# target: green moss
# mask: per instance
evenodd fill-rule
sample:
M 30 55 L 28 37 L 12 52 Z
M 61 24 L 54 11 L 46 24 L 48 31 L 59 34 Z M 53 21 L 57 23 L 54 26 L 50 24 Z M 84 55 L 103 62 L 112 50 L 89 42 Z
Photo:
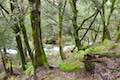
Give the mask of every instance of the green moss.
M 86 49 L 85 52 L 88 53 L 92 53 L 101 52 L 99 53 L 105 52 L 109 50 L 111 46 L 111 44 L 114 44 L 108 40 L 104 40 L 104 42 L 95 44 L 91 47 Z
M 98 52 L 102 52 L 106 50 L 106 47 L 102 45 L 98 45 L 100 46 L 94 46 L 89 48 L 84 51 L 87 53 Z
M 81 50 L 76 53 L 74 53 L 74 58 L 76 59 L 83 60 L 84 56 L 84 55 L 88 54 L 83 50 Z
M 82 69 L 83 63 L 78 62 L 80 61 L 76 61 L 74 62 L 64 62 L 60 64 L 59 65 L 60 70 L 61 70 L 65 72 L 73 72 L 80 71 L 81 67 Z
M 109 53 L 110 48 L 112 47 L 111 44 L 114 44 L 108 40 L 104 40 L 104 42 L 95 44 L 92 46 L 84 50 L 81 50 L 75 53 L 74 54 L 74 58 L 76 58 L 82 60 L 84 59 L 84 55 L 89 54 L 97 54 L 95 53 L 104 54 Z M 114 47 L 114 46 L 113 45 L 113 47 Z
M 105 45 L 109 45 L 110 44 L 110 40 L 106 39 L 105 39 L 102 44 Z
M 95 54 L 99 52 L 99 53 L 103 54 L 101 53 L 107 52 L 108 52 L 108 51 L 107 47 L 101 44 L 96 44 L 91 47 L 84 50 L 81 50 L 75 53 L 74 54 L 74 58 L 76 59 L 83 60 L 84 59 L 84 55 L 89 54 L 95 53 Z

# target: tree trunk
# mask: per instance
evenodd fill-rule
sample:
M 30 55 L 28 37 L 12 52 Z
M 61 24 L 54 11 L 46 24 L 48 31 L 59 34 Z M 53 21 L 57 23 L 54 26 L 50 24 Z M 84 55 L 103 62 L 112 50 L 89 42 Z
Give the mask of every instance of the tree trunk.
M 2 51 L 1 52 L 1 48 L 0 50 L 1 56 L 4 69 L 6 74 L 8 73 L 8 71 L 6 65 L 6 60 L 4 55 Z
M 106 25 L 105 10 L 105 6 L 103 5 L 102 10 L 101 14 L 102 12 L 101 16 L 103 27 L 103 32 L 102 41 L 104 41 L 106 39 L 110 40 L 110 34 L 108 29 L 108 25 Z
M 102 10 L 102 14 L 103 28 L 103 36 L 102 41 L 104 41 L 106 39 L 111 40 L 110 34 L 108 28 L 108 27 L 110 23 L 110 19 L 115 7 L 115 2 L 118 0 L 112 0 L 112 4 L 110 8 L 110 11 L 106 22 L 105 15 L 105 6 L 103 4 Z
M 77 15 L 78 11 L 76 7 L 76 0 L 71 0 L 70 3 L 72 9 L 73 15 L 74 13 L 72 21 L 74 29 L 74 34 L 76 46 L 78 49 L 79 51 L 81 47 L 80 38 L 79 40 L 78 30 L 77 19 Z
M 39 66 L 49 67 L 48 66 L 48 64 L 47 59 L 45 53 L 43 49 L 42 39 L 41 32 L 41 1 L 39 0 L 29 0 L 30 5 L 32 9 L 31 10 L 31 17 L 30 15 L 31 20 L 32 32 L 33 39 L 35 51 L 35 66 L 34 64 L 35 69 Z
M 66 5 L 67 0 L 65 2 L 63 7 L 63 0 L 61 0 L 59 3 L 59 24 L 58 22 L 59 30 L 59 48 L 61 59 L 64 60 L 65 59 L 65 55 L 63 51 L 63 46 L 62 33 L 62 26 L 64 13 Z
M 25 26 L 23 22 L 23 20 L 20 21 L 20 26 L 22 30 L 23 37 L 25 45 L 25 47 L 26 47 L 28 52 L 33 64 L 34 64 L 34 56 L 31 50 L 28 40 L 28 38 Z
M 32 59 L 32 64 L 34 64 L 34 56 L 30 47 L 28 38 L 26 28 L 24 24 L 24 18 L 21 19 L 22 18 L 18 18 L 22 20 L 19 21 L 19 22 L 23 36 L 24 41 L 25 45 L 25 49 L 28 49 L 23 52 L 27 53 L 27 51 L 28 51 L 31 61 Z M 24 6 L 21 6 L 19 10 L 20 13 L 23 14 L 24 14 L 25 10 L 24 12 Z M 22 5 L 23 4 L 23 0 L 21 0 Z
M 111 38 L 110 39 L 110 34 L 108 29 L 107 26 L 103 26 L 103 36 L 102 41 L 106 40 L 106 39 L 110 40 Z
M 22 67 L 24 71 L 26 68 L 25 69 L 26 62 L 24 53 L 22 45 L 22 43 L 20 35 L 17 35 L 16 37 L 17 47 L 19 51 L 22 63 Z
M 26 62 L 24 53 L 23 48 L 23 47 L 20 34 L 19 35 L 20 30 L 19 25 L 16 23 L 12 28 L 14 32 L 16 35 L 16 40 L 18 51 L 19 51 L 22 64 L 22 69 L 25 70 L 26 68 L 25 69 Z M 11 1 L 10 6 L 11 4 L 10 8 L 11 6 L 11 11 L 14 15 L 14 10 L 16 7 L 14 3 L 18 2 L 14 0 L 9 0 Z M 18 20 L 16 19 L 15 17 L 14 21 Z

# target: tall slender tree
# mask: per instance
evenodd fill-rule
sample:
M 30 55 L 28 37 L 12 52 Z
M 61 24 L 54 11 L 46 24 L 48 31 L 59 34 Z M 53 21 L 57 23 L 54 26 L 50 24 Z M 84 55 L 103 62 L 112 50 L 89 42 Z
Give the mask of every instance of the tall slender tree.
M 78 9 L 77 11 L 76 1 L 78 0 L 71 0 L 69 1 L 70 3 L 73 14 L 73 19 L 72 20 L 74 31 L 74 35 L 76 46 L 78 49 L 79 51 L 81 48 L 81 43 L 80 42 L 78 30 L 77 17 Z
M 103 27 L 103 32 L 102 41 L 106 40 L 104 39 L 109 39 L 110 41 L 110 34 L 108 29 L 108 25 L 107 27 L 106 23 L 105 10 L 105 5 L 103 5 L 101 12 L 101 16 Z
M 23 46 L 20 34 L 20 28 L 17 22 L 12 28 L 14 32 L 16 35 L 16 39 L 17 47 L 19 51 L 21 59 L 22 65 L 23 70 L 27 69 L 25 68 L 26 62 L 25 55 L 23 50 Z M 16 9 L 16 5 L 14 4 L 17 4 L 17 0 L 10 0 L 10 6 L 12 14 L 14 14 L 14 12 Z M 17 21 L 17 18 L 14 18 L 14 21 Z
M 31 8 L 31 13 L 30 17 L 31 21 L 32 31 L 33 40 L 35 51 L 35 67 L 34 65 L 35 69 L 39 66 L 41 66 L 48 67 L 48 63 L 47 60 L 43 47 L 42 41 L 41 28 L 41 0 L 29 0 L 29 1 Z
M 110 19 L 112 14 L 114 10 L 115 4 L 117 0 L 112 0 L 112 4 L 111 5 L 109 14 L 107 19 L 106 21 L 105 12 L 105 5 L 103 5 L 102 9 L 101 14 L 103 25 L 103 36 L 102 40 L 104 41 L 106 39 L 111 40 L 110 33 L 108 29 L 108 27 L 110 23 Z M 105 2 L 104 0 L 102 1 Z
M 59 47 L 61 59 L 64 60 L 65 59 L 65 55 L 63 51 L 63 44 L 62 31 L 62 26 L 64 14 L 65 9 L 67 1 L 68 0 L 65 0 L 65 3 L 64 0 L 60 0 L 59 3 L 59 20 L 58 24 L 59 28 Z M 64 2 L 64 3 L 63 4 L 63 2 Z
M 30 47 L 27 34 L 26 28 L 24 24 L 24 18 L 20 19 L 22 18 L 18 18 L 21 20 L 19 21 L 20 27 L 22 32 L 25 45 L 26 48 L 32 61 L 32 64 L 34 64 L 34 56 Z M 20 13 L 23 14 L 25 13 L 24 6 L 21 5 L 21 6 L 19 10 Z M 21 0 L 22 5 L 23 4 L 23 0 Z

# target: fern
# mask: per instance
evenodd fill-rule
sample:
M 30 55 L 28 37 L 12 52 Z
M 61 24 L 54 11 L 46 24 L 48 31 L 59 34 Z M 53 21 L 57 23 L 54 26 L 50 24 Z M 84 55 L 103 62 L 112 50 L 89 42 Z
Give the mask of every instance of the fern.
M 30 76 L 33 75 L 34 71 L 34 70 L 33 66 L 29 64 L 29 65 L 26 66 L 29 68 L 26 69 L 25 74 L 26 75 Z

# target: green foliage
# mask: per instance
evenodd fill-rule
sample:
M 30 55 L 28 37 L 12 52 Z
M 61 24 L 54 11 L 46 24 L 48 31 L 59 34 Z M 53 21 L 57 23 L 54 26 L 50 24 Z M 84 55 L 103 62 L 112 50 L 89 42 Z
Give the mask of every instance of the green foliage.
M 75 53 L 74 54 L 74 58 L 76 59 L 83 60 L 84 56 L 84 55 L 88 54 L 83 50 L 81 50 Z
M 8 78 L 8 80 L 17 80 L 15 76 L 10 76 L 12 77 Z
M 83 64 L 78 61 L 71 62 L 67 61 L 69 62 L 64 62 L 59 64 L 60 71 L 61 70 L 65 72 L 71 72 L 80 71 L 81 67 L 82 69 Z
M 93 46 L 91 46 L 91 47 L 84 50 L 81 50 L 75 53 L 74 54 L 74 58 L 81 60 L 85 59 L 84 58 L 84 55 L 88 54 L 97 53 L 97 52 L 102 53 L 107 51 L 106 47 L 103 45 L 97 44 Z
M 100 52 L 105 51 L 105 46 L 101 45 L 99 46 L 94 46 L 89 48 L 84 51 L 88 53 Z
M 98 43 L 89 48 L 84 51 L 87 53 L 93 53 L 100 52 L 100 53 L 108 51 L 108 50 L 111 46 L 111 42 L 108 40 L 104 40 L 104 42 L 102 43 Z
M 109 55 L 107 54 L 111 53 L 114 53 L 109 51 L 109 50 L 113 48 L 119 47 L 119 45 L 115 45 L 115 44 L 111 46 L 111 44 L 114 44 L 108 40 L 104 40 L 104 42 L 95 44 L 92 46 L 84 50 L 81 50 L 75 53 L 74 54 L 74 58 L 81 60 L 85 59 L 84 58 L 84 55 L 89 54 L 98 54 L 96 53 L 101 54 Z M 116 54 L 117 54 L 117 53 L 116 52 Z M 111 55 L 112 54 L 110 54 L 110 55 Z
M 102 44 L 103 45 L 107 47 L 107 46 L 111 46 L 111 42 L 107 39 L 105 39 Z
M 25 75 L 26 75 L 30 76 L 33 75 L 34 69 L 32 64 L 28 63 L 28 65 L 26 65 L 27 69 L 26 68 Z

